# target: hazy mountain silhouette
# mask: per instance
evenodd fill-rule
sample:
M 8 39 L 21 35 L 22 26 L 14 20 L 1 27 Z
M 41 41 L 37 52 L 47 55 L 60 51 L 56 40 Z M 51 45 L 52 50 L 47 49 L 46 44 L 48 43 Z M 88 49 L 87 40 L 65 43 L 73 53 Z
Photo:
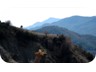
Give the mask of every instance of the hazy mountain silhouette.
M 57 26 L 66 28 L 77 33 L 84 35 L 89 34 L 87 35 L 92 35 L 96 36 L 96 16 L 89 17 L 79 16 L 73 16 L 69 17 L 61 19 L 49 18 L 50 19 L 43 21 L 45 22 L 38 22 L 32 26 L 26 27 L 28 28 L 26 29 L 33 30 L 39 29 L 46 26 Z M 51 19 L 51 23 L 50 21 Z M 53 19 L 53 23 L 52 21 Z
M 57 26 L 66 28 L 77 33 L 85 35 L 87 34 L 96 36 L 96 17 L 95 16 L 91 17 L 75 16 L 70 17 L 66 18 L 65 18 L 53 23 L 49 24 L 46 25 L 47 26 Z M 45 26 L 45 24 L 42 26 L 43 28 Z
M 41 22 L 37 22 L 34 24 L 25 28 L 26 29 L 31 30 L 35 30 L 41 28 L 43 24 L 47 23 L 51 23 L 61 20 L 58 18 L 51 18 L 53 17 L 49 18 Z

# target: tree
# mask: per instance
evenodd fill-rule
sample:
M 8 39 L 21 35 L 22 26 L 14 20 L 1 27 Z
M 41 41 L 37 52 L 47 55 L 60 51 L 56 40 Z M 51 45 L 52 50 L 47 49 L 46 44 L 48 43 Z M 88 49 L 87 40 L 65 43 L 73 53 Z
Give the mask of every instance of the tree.
M 10 26 L 11 22 L 10 20 L 9 20 L 4 23 L 8 26 Z
M 23 28 L 22 24 L 20 27 L 21 28 Z

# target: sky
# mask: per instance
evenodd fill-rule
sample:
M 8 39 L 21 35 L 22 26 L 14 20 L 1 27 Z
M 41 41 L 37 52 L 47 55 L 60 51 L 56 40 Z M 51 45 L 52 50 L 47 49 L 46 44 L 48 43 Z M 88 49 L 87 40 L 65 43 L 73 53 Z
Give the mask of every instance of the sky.
M 33 0 L 35 1 L 31 0 L 14 0 L 16 1 L 12 0 L 2 0 L 2 1 L 0 0 L 1 1 L 0 4 L 0 19 L 1 21 L 5 21 L 10 20 L 12 24 L 13 25 L 19 27 L 22 25 L 25 27 L 29 26 L 37 22 L 40 22 L 45 20 L 51 17 L 58 18 L 62 18 L 69 17 L 74 15 L 87 16 L 96 16 L 96 13 L 95 4 L 94 0 L 86 0 L 88 1 L 84 0 Z

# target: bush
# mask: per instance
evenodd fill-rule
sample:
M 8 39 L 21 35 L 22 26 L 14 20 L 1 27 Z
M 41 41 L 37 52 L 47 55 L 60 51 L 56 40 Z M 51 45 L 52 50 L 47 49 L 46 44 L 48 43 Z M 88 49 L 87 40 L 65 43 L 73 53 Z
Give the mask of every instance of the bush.
M 11 22 L 9 20 L 4 23 L 8 26 L 12 25 L 11 24 Z

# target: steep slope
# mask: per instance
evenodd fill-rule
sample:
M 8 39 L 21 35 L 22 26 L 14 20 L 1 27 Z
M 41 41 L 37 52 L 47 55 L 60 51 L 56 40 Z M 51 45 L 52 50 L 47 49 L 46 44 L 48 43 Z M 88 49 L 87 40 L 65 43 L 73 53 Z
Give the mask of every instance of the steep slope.
M 3 23 L 5 22 L 1 23 L 0 24 L 0 53 L 2 58 L 7 62 L 34 62 L 35 56 L 34 52 L 38 51 L 38 49 L 42 48 L 46 50 L 47 54 L 42 58 L 40 62 L 59 63 L 71 63 L 78 62 L 80 63 L 85 62 L 89 62 L 93 60 L 94 56 L 78 47 L 78 46 L 72 44 L 70 39 L 62 35 L 58 36 L 56 35 L 52 35 L 45 33 L 46 34 L 41 33 L 33 32 L 26 30 L 25 30 L 21 28 L 17 28 L 12 26 L 11 27 L 9 23 Z
M 41 22 L 37 22 L 34 24 L 25 28 L 26 29 L 31 30 L 35 30 L 41 28 L 43 24 L 47 23 L 51 23 L 61 20 L 58 18 L 51 18 L 53 17 L 49 18 Z
M 43 34 L 46 30 L 50 35 L 50 33 L 53 34 L 64 34 L 66 36 L 71 38 L 73 43 L 83 48 L 89 52 L 93 53 L 91 54 L 96 54 L 96 37 L 95 36 L 87 35 L 80 35 L 67 29 L 61 27 L 55 26 L 48 26 L 44 27 L 35 31 L 39 32 L 43 32 Z
M 77 33 L 85 35 L 87 34 L 91 35 L 96 36 L 96 17 L 95 16 L 91 17 L 75 16 L 70 17 L 66 18 L 65 18 L 53 23 L 47 24 L 45 24 L 41 27 L 48 26 L 57 26 L 66 28 Z

